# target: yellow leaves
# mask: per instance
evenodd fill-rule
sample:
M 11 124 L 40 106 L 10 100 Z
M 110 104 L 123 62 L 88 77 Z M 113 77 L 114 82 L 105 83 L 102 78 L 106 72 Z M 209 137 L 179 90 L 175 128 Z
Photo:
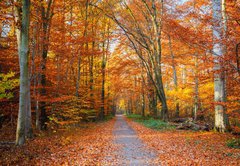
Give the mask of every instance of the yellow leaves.
M 48 51 L 48 53 L 47 57 L 51 58 L 51 59 L 55 58 L 56 54 L 52 51 Z
M 178 99 L 178 101 L 186 102 L 187 101 L 191 101 L 193 92 L 193 89 L 190 87 L 185 87 L 187 88 L 182 88 L 171 90 L 166 90 L 166 95 L 167 93 L 168 98 L 173 100 L 174 99 Z
M 125 109 L 125 100 L 123 99 L 122 98 L 119 102 L 119 106 L 121 109 Z
M 14 72 L 10 72 L 6 74 L 0 74 L 0 99 L 5 98 L 9 99 L 13 97 L 13 93 L 7 91 L 7 90 L 11 90 L 15 88 L 15 87 L 19 85 L 19 79 L 12 78 L 16 75 L 15 74 Z
M 208 82 L 204 84 L 201 85 L 199 89 L 200 98 L 203 100 L 205 100 L 209 101 L 213 100 L 214 88 L 214 82 L 212 81 L 213 82 Z
M 49 0 L 46 0 L 42 1 L 38 4 L 41 4 L 42 7 L 46 9 L 48 6 Z
M 64 137 L 62 138 L 60 144 L 61 142 L 62 147 L 63 146 L 69 145 L 72 141 L 72 139 L 69 135 L 68 137 Z
M 178 102 L 181 108 L 181 110 L 187 109 L 188 106 L 192 107 L 194 104 L 194 99 L 196 94 L 195 91 L 195 84 L 191 85 L 189 85 L 184 88 L 180 88 L 176 89 L 166 90 L 166 94 L 168 99 L 168 105 L 169 103 L 170 110 L 175 110 L 176 104 Z M 203 83 L 199 84 L 198 91 L 198 95 L 199 103 L 203 103 L 201 104 L 206 108 L 210 109 L 211 106 L 213 102 L 214 96 L 214 83 L 211 81 L 206 81 Z

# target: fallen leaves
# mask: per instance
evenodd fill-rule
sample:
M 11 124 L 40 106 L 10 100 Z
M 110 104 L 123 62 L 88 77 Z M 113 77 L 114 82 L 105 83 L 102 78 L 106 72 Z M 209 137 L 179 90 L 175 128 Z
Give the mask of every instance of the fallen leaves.
M 137 132 L 140 139 L 144 141 L 148 146 L 150 148 L 157 151 L 158 155 L 158 160 L 163 165 L 240 165 L 240 149 L 231 149 L 226 146 L 226 141 L 233 136 L 230 134 L 222 134 L 211 132 L 198 132 L 176 131 L 160 131 L 154 130 L 147 128 L 136 122 L 130 121 L 132 120 L 127 120 L 130 126 L 132 126 Z
M 3 165 L 81 165 L 119 165 L 125 156 L 119 156 L 119 150 L 125 147 L 119 147 L 114 144 L 114 138 L 113 131 L 115 120 L 101 123 L 92 123 L 88 125 L 88 128 L 75 128 L 57 132 L 53 134 L 46 134 L 27 142 L 27 144 L 22 147 L 17 147 L 13 145 L 0 145 L 0 164 Z M 211 132 L 170 131 L 158 131 L 147 128 L 136 122 L 127 119 L 129 125 L 136 131 L 139 137 L 147 146 L 146 148 L 153 150 L 157 155 L 155 163 L 161 163 L 161 165 L 240 165 L 240 149 L 234 149 L 226 146 L 226 140 L 232 138 L 232 134 L 222 134 Z M 143 160 L 145 159 L 143 155 Z
M 109 121 L 101 123 L 95 123 L 89 124 L 88 128 L 75 128 L 68 131 L 59 131 L 51 135 L 46 135 L 27 142 L 27 144 L 22 147 L 11 146 L 10 148 L 0 147 L 0 161 L 1 165 L 103 165 L 100 163 L 104 163 L 105 157 L 114 150 L 113 146 L 111 143 L 113 138 L 112 135 L 112 131 L 114 124 L 114 120 Z

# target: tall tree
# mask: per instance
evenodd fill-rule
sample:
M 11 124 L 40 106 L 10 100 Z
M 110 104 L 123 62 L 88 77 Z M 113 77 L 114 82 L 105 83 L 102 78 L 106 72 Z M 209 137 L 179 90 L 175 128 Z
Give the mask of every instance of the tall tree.
M 47 0 L 46 2 L 42 1 L 41 2 L 41 8 L 42 24 L 42 28 L 43 32 L 42 37 L 42 51 L 41 74 L 41 88 L 40 92 L 42 97 L 46 97 L 46 66 L 47 56 L 49 48 L 49 41 L 51 26 L 51 22 L 53 15 L 53 8 L 54 0 Z M 40 119 L 40 127 L 43 131 L 44 130 L 47 128 L 47 123 L 46 125 L 47 120 L 46 105 L 45 99 L 42 99 L 44 100 L 40 102 L 40 108 L 41 112 Z
M 175 61 L 175 57 L 173 52 L 172 43 L 171 37 L 172 36 L 168 35 L 169 42 L 169 46 L 171 57 L 172 62 L 173 76 L 174 87 L 176 92 L 178 91 L 178 86 L 177 73 Z M 175 114 L 176 117 L 179 117 L 179 103 L 177 98 L 175 96 L 174 102 L 176 103 Z
M 108 55 L 110 43 L 110 38 L 109 40 L 110 34 L 110 19 L 105 17 L 104 21 L 105 25 L 103 35 L 102 53 L 102 58 L 101 67 L 102 75 L 101 96 L 101 107 L 99 119 L 100 117 L 101 121 L 104 117 L 105 107 L 105 91 L 106 75 L 106 68 Z
M 225 113 L 225 108 L 224 104 L 226 100 L 225 97 L 225 77 L 224 73 L 222 69 L 222 61 L 224 54 L 224 46 L 222 40 L 223 40 L 224 28 L 223 21 L 223 16 L 225 1 L 223 0 L 214 0 L 212 1 L 213 13 L 213 42 L 214 66 L 214 90 L 215 110 L 215 129 L 220 132 L 225 132 L 227 129 L 228 122 L 226 121 L 228 120 Z
M 28 66 L 29 44 L 29 35 L 30 13 L 30 0 L 22 0 L 22 2 L 18 0 L 16 0 L 15 13 L 15 18 L 17 26 L 16 31 L 18 47 L 19 60 L 20 66 L 20 88 L 19 105 L 19 109 L 17 126 L 16 139 L 16 145 L 20 145 L 24 144 L 27 131 L 26 130 L 30 128 L 25 124 L 31 125 L 31 123 L 27 122 L 31 119 L 27 118 L 29 106 L 29 92 L 30 88 L 28 70 Z

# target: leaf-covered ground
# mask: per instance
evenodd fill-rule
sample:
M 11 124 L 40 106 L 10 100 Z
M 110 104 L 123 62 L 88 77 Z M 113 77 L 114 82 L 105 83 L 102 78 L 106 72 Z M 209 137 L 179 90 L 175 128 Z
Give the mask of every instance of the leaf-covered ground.
M 147 144 L 152 149 L 157 151 L 158 158 L 159 162 L 163 165 L 225 165 L 240 165 L 240 149 L 233 149 L 226 146 L 226 141 L 234 136 L 230 134 L 222 134 L 211 132 L 200 132 L 178 131 L 160 131 L 147 128 L 142 125 L 138 123 L 128 119 L 127 121 L 131 127 L 137 131 L 138 135 L 143 142 Z
M 97 165 L 102 163 L 106 163 L 105 158 L 110 155 L 116 150 L 111 143 L 113 138 L 112 131 L 114 124 L 114 119 L 107 122 L 89 124 L 84 128 L 72 128 L 71 130 L 61 131 L 57 131 L 56 133 L 39 135 L 33 140 L 27 142 L 24 146 L 20 148 L 13 145 L 0 145 L 0 165 Z
M 129 127 L 124 127 L 122 122 L 116 124 L 116 118 L 107 122 L 86 124 L 81 127 L 70 128 L 65 130 L 59 130 L 55 133 L 37 133 L 37 137 L 29 141 L 22 147 L 17 147 L 13 145 L 4 144 L 0 144 L 0 165 L 85 165 L 121 165 L 127 161 L 131 161 L 131 156 L 133 156 L 133 160 L 139 162 L 138 156 L 140 160 L 146 160 L 145 153 L 150 151 L 154 152 L 152 159 L 154 161 L 154 165 L 208 165 L 240 165 L 240 149 L 233 149 L 226 146 L 226 141 L 234 136 L 230 134 L 222 134 L 211 132 L 169 131 L 162 131 L 150 129 L 145 127 L 141 124 L 126 118 Z M 141 145 L 132 146 L 133 147 L 145 147 L 142 149 L 130 148 L 124 146 L 131 146 L 127 141 L 132 141 L 137 142 L 137 135 L 141 141 Z M 144 155 L 135 155 L 135 152 L 140 153 L 140 152 Z M 0 132 L 0 139 L 4 136 Z M 11 134 L 5 133 L 5 136 L 10 136 Z M 130 157 L 126 155 L 131 154 Z M 135 138 L 135 132 L 137 133 Z

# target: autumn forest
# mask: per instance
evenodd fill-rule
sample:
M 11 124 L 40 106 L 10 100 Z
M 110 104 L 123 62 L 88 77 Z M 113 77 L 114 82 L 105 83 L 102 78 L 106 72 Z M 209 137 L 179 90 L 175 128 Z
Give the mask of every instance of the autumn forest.
M 240 8 L 240 0 L 33 0 L 0 0 L 0 165 L 138 165 L 240 165 L 240 160 Z

